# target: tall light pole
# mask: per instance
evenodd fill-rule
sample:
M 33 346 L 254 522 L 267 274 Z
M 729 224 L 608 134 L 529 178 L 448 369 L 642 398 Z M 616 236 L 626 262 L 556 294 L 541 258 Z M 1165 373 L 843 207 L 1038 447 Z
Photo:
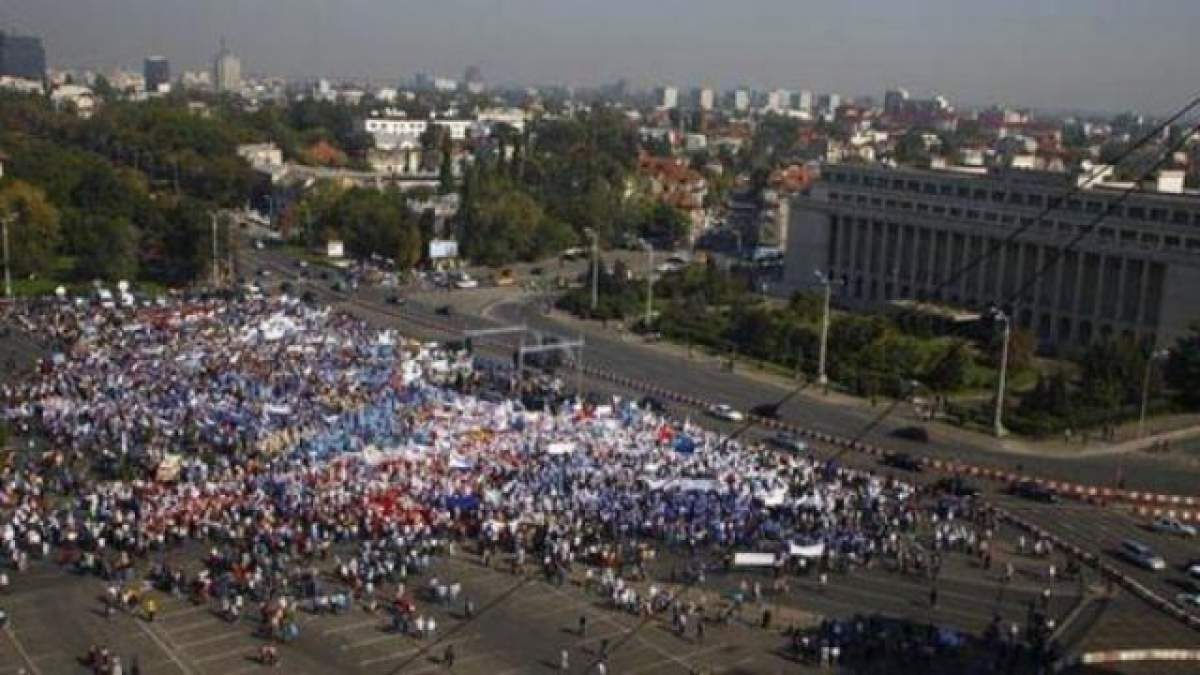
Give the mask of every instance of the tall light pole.
M 16 218 L 14 213 L 9 213 L 0 218 L 0 228 L 2 228 L 3 250 L 4 273 L 5 295 L 8 300 L 12 300 L 12 292 L 11 271 L 8 232 L 9 222 Z
M 823 286 L 823 307 L 818 364 L 818 383 L 823 386 L 829 384 L 826 370 L 827 356 L 827 346 L 830 323 L 830 312 L 832 289 L 835 282 L 819 270 L 815 270 L 814 274 L 819 284 Z
M 591 309 L 593 313 L 598 309 L 598 237 L 595 231 L 590 228 L 585 228 L 585 234 L 591 239 L 592 276 L 591 283 Z
M 1165 349 L 1160 350 L 1153 350 L 1148 357 L 1145 365 L 1143 377 L 1139 418 L 1137 432 L 1137 439 L 1144 438 L 1145 424 L 1147 413 L 1151 371 L 1155 362 L 1169 356 L 1169 351 Z
M 1011 334 L 1011 321 L 1008 315 L 996 307 L 992 313 L 993 319 L 1003 324 L 1003 339 L 1001 351 L 1001 357 L 994 413 L 994 435 L 999 438 L 1008 434 L 1002 423 L 1003 409 L 1005 393 L 1009 346 Z
M 646 313 L 645 320 L 646 330 L 650 329 L 653 311 L 653 286 L 654 264 L 654 250 L 652 245 L 645 240 L 641 240 L 641 244 L 645 249 L 647 253 L 647 290 Z
M 218 222 L 216 212 L 210 213 L 212 236 L 212 284 L 214 288 L 218 286 L 219 269 L 218 246 Z

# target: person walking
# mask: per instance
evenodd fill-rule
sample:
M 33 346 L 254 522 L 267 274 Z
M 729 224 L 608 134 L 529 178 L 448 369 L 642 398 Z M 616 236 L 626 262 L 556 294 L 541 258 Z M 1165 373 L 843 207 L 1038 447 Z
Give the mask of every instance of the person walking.
M 586 615 L 580 614 L 578 621 L 578 634 L 581 639 L 586 636 L 587 619 Z
M 449 644 L 445 649 L 443 658 L 443 662 L 448 669 L 452 669 L 454 666 L 456 656 L 453 644 Z
M 930 607 L 936 609 L 938 602 L 938 592 L 936 586 L 931 586 L 929 596 Z
M 564 673 L 569 671 L 569 651 L 565 648 L 560 651 L 560 672 Z

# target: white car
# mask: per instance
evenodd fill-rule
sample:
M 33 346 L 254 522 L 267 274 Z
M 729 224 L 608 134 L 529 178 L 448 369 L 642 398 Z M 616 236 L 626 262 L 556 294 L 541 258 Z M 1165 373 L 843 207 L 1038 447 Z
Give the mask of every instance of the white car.
M 1197 533 L 1196 527 L 1183 523 L 1175 518 L 1164 517 L 1154 520 L 1151 526 L 1157 532 L 1170 534 L 1187 537 L 1195 537 Z
M 456 280 L 454 282 L 455 287 L 459 289 L 473 289 L 478 287 L 478 281 L 464 274 Z
M 1200 579 L 1200 562 L 1194 561 L 1188 566 L 1187 571 L 1189 576 L 1195 579 Z
M 729 404 L 717 404 L 710 409 L 710 413 L 717 418 L 729 421 L 739 422 L 744 420 L 744 414 L 728 405 Z
M 1181 593 L 1175 596 L 1177 604 L 1187 607 L 1200 608 L 1200 593 Z

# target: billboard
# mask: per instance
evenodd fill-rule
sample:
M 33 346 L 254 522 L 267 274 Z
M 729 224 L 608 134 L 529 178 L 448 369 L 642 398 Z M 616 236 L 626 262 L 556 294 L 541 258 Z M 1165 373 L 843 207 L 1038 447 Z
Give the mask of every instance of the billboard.
M 329 240 L 327 243 L 327 250 L 326 254 L 328 258 L 342 258 L 344 255 L 344 243 L 340 240 Z
M 447 259 L 453 259 L 458 257 L 458 243 L 454 240 L 439 240 L 435 239 L 430 241 L 429 246 L 429 257 L 432 260 Z

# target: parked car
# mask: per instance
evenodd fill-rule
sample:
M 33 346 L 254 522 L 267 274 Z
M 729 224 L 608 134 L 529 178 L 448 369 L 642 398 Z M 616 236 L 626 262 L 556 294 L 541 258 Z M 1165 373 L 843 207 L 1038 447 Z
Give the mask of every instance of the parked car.
M 1167 517 L 1161 517 L 1154 520 L 1151 524 L 1151 529 L 1157 532 L 1187 537 L 1195 537 L 1197 533 L 1196 527 L 1184 523 L 1175 518 Z
M 1134 540 L 1126 540 L 1121 543 L 1120 555 L 1133 564 L 1151 571 L 1162 571 L 1166 566 L 1164 559 L 1147 546 Z
M 1200 593 L 1181 593 L 1176 595 L 1176 603 L 1185 607 L 1200 608 Z
M 914 472 L 923 472 L 923 466 L 918 459 L 904 453 L 890 453 L 884 457 L 883 464 L 897 469 Z
M 394 293 L 389 295 L 385 298 L 385 302 L 390 305 L 400 306 L 404 306 L 407 302 L 405 298 L 397 294 Z
M 435 310 L 437 315 L 442 316 L 451 316 L 453 313 L 453 307 L 450 305 L 441 305 Z
M 1187 572 L 1189 576 L 1195 579 L 1200 580 L 1200 559 L 1197 559 L 1190 562 L 1187 568 Z
M 721 403 L 713 406 L 710 410 L 710 414 L 717 418 L 729 421 L 739 422 L 744 420 L 744 414 L 728 405 Z
M 1035 501 L 1039 501 L 1045 503 L 1056 503 L 1060 501 L 1057 493 L 1054 489 L 1043 486 L 1031 481 L 1022 481 L 1013 484 L 1009 490 L 1011 494 Z
M 778 405 L 774 403 L 765 403 L 756 405 L 749 410 L 751 414 L 764 419 L 778 419 L 779 415 Z
M 978 497 L 981 493 L 980 489 L 974 485 L 959 476 L 948 478 L 942 478 L 935 483 L 934 487 L 940 491 L 958 497 Z
M 641 408 L 658 414 L 662 414 L 666 412 L 666 406 L 662 401 L 652 396 L 646 396 L 641 399 L 639 406 Z
M 808 450 L 808 445 L 795 434 L 787 432 L 780 432 L 771 437 L 769 441 L 771 444 L 782 449 L 798 453 L 802 453 Z
M 925 427 L 917 426 L 908 426 L 895 429 L 891 434 L 898 438 L 923 443 L 928 443 L 930 439 L 928 431 Z

